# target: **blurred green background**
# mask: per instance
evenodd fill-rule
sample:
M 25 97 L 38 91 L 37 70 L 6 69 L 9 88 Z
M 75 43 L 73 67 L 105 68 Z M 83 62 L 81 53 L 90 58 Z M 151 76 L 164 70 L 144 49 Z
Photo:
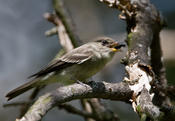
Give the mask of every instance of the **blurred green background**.
M 53 36 L 48 38 L 44 35 L 45 31 L 53 27 L 51 23 L 47 22 L 43 17 L 44 12 L 53 12 L 52 0 L 0 0 L 0 70 L 0 121 L 11 121 L 18 117 L 20 108 L 16 107 L 3 108 L 2 106 L 6 101 L 4 95 L 9 91 L 27 81 L 27 77 L 33 73 L 36 72 L 46 65 L 56 54 L 60 48 L 58 41 L 57 36 Z M 109 36 L 117 40 L 122 41 L 125 39 L 126 35 L 126 30 L 125 32 L 126 25 L 124 21 L 118 19 L 118 14 L 119 12 L 114 9 L 110 9 L 104 4 L 97 1 L 99 0 L 64 0 L 66 9 L 68 9 L 69 13 L 73 19 L 76 27 L 76 30 L 81 40 L 85 42 L 99 36 Z M 152 0 L 153 4 L 160 10 L 163 15 L 167 19 L 168 27 L 161 32 L 161 42 L 164 55 L 165 64 L 167 69 L 167 77 L 170 84 L 175 84 L 173 77 L 175 73 L 175 40 L 174 42 L 175 34 L 175 1 L 171 0 L 166 1 L 164 0 Z M 121 53 L 117 54 L 115 58 L 103 71 L 99 73 L 93 78 L 98 81 L 102 80 L 105 81 L 113 82 L 121 80 L 124 75 L 124 66 L 119 63 L 120 59 L 125 55 L 126 49 Z M 102 101 L 119 114 L 121 121 L 135 121 L 139 120 L 137 116 L 133 111 L 130 105 L 121 102 L 107 101 Z M 79 116 L 66 113 L 65 111 L 61 111 L 54 107 L 43 119 L 43 121 L 71 121 L 83 121 L 83 118 Z M 30 92 L 26 93 L 11 101 L 11 102 L 27 100 Z M 48 86 L 45 90 L 41 91 L 40 95 L 47 91 L 57 87 L 57 84 L 53 84 Z M 79 107 L 78 101 L 70 102 Z

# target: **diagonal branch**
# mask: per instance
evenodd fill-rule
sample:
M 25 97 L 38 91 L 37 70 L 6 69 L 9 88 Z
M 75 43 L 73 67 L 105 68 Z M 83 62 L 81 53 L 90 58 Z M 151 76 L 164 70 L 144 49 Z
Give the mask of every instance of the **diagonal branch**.
M 93 116 L 93 114 L 83 110 L 80 110 L 76 108 L 71 105 L 65 104 L 60 104 L 62 105 L 58 105 L 59 109 L 63 109 L 70 113 L 75 114 L 88 118 L 96 118 L 94 114 Z
M 133 92 L 134 91 L 130 90 L 128 84 L 123 82 L 119 83 L 114 83 L 114 84 L 103 82 L 91 82 L 86 85 L 87 84 L 75 84 L 58 88 L 57 90 L 53 91 L 42 96 L 33 104 L 25 115 L 20 119 L 17 120 L 20 121 L 38 121 L 51 109 L 55 106 L 63 103 L 71 101 L 71 100 L 89 98 L 101 98 L 106 99 L 117 100 L 121 101 L 128 102 L 129 99 L 131 99 Z
M 52 31 L 54 31 L 58 33 L 59 40 L 61 45 L 64 49 L 66 52 L 67 52 L 73 49 L 74 47 L 71 40 L 70 39 L 70 38 L 62 21 L 57 15 L 53 14 L 45 13 L 44 16 L 47 20 L 53 23 L 57 26 L 56 29 L 58 31 L 55 31 L 55 26 L 54 29 L 51 30 L 51 32 L 50 31 L 48 32 L 46 33 L 52 33 Z
M 72 20 L 69 16 L 65 9 L 64 4 L 63 6 L 63 1 L 61 0 L 53 0 L 53 6 L 55 10 L 57 17 L 59 17 L 59 18 L 62 22 L 62 23 L 65 28 L 66 32 L 68 35 L 73 45 L 73 47 L 77 47 L 80 42 L 79 38 L 75 30 Z
M 111 111 L 106 109 L 102 103 L 101 104 L 100 99 L 94 98 L 93 98 L 87 102 L 91 103 L 90 104 L 93 110 L 93 114 L 96 116 L 94 117 L 98 117 L 97 121 L 99 120 L 102 121 L 118 121 L 119 119 L 118 115 L 115 113 Z

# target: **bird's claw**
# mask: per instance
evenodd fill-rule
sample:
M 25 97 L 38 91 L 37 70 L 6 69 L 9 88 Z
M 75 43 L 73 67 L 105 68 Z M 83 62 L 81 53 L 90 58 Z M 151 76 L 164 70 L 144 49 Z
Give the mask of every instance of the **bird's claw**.
M 87 86 L 88 85 L 84 83 L 78 80 L 77 79 L 76 83 L 79 84 L 83 86 Z

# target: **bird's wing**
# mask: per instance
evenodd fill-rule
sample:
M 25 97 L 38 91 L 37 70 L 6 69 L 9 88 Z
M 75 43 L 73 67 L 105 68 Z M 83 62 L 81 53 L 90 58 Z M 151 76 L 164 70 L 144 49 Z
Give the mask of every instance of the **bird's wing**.
M 88 51 L 81 47 L 80 47 L 78 48 L 77 48 L 69 52 L 60 58 L 54 60 L 46 67 L 40 71 L 30 76 L 29 78 L 33 77 L 37 77 L 35 78 L 40 77 L 46 75 L 49 73 L 56 71 L 58 71 L 64 68 L 66 68 L 73 65 L 74 64 L 80 64 L 90 59 L 91 57 L 92 59 L 93 53 L 91 50 Z

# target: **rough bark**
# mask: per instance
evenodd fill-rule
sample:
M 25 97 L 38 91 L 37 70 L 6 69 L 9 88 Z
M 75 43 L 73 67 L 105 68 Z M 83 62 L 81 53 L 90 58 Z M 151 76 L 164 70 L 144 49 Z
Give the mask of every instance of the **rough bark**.
M 91 82 L 87 84 L 75 84 L 67 86 L 61 87 L 55 90 L 40 97 L 39 98 L 30 108 L 27 112 L 22 118 L 17 120 L 18 121 L 37 121 L 41 120 L 44 115 L 51 109 L 55 106 L 67 102 L 72 101 L 70 100 L 89 98 L 101 98 L 105 99 L 116 100 L 120 101 L 129 102 L 129 99 L 131 99 L 133 92 L 134 91 L 130 90 L 128 84 L 124 82 L 112 84 L 113 83 L 99 82 Z
M 170 100 L 168 96 L 172 96 L 172 92 L 174 89 L 174 87 L 167 89 L 167 81 L 165 75 L 165 70 L 163 64 L 160 42 L 159 34 L 161 30 L 164 25 L 164 21 L 162 17 L 155 7 L 151 4 L 149 0 L 100 0 L 101 2 L 105 2 L 111 7 L 117 9 L 121 11 L 120 18 L 126 21 L 127 25 L 126 29 L 128 33 L 126 41 L 128 45 L 128 51 L 125 58 L 122 61 L 125 67 L 127 74 L 124 78 L 122 82 L 118 83 L 95 82 L 91 82 L 87 84 L 74 84 L 67 86 L 61 87 L 40 97 L 30 108 L 27 112 L 19 121 L 36 121 L 41 120 L 44 115 L 52 108 L 66 102 L 77 99 L 92 98 L 100 98 L 113 100 L 117 100 L 131 103 L 134 111 L 138 113 L 142 121 L 143 120 L 159 120 L 164 118 L 167 113 L 173 120 L 174 109 L 166 108 L 166 106 L 171 106 Z M 96 111 L 95 108 L 100 103 L 98 102 L 96 106 L 96 100 L 90 100 L 89 103 L 94 111 L 94 115 L 86 110 L 82 112 L 70 106 L 63 106 L 63 108 L 76 114 L 81 115 L 87 118 L 93 118 L 96 120 L 105 120 L 105 117 L 100 117 L 103 112 L 101 105 Z M 69 40 L 76 40 L 74 36 L 71 32 L 72 30 L 68 28 L 67 24 L 66 19 L 63 19 L 62 23 L 65 27 L 67 33 L 71 39 Z M 59 11 L 60 5 L 55 4 L 56 16 L 62 18 L 64 14 L 60 14 Z M 99 110 L 97 110 L 101 108 L 101 112 L 99 117 Z M 157 103 L 159 98 L 161 99 L 159 103 Z M 161 108 L 163 104 L 167 105 Z M 58 2 L 58 0 L 54 0 L 54 2 Z M 93 117 L 98 117 L 96 119 Z M 55 28 L 52 30 L 55 31 Z

